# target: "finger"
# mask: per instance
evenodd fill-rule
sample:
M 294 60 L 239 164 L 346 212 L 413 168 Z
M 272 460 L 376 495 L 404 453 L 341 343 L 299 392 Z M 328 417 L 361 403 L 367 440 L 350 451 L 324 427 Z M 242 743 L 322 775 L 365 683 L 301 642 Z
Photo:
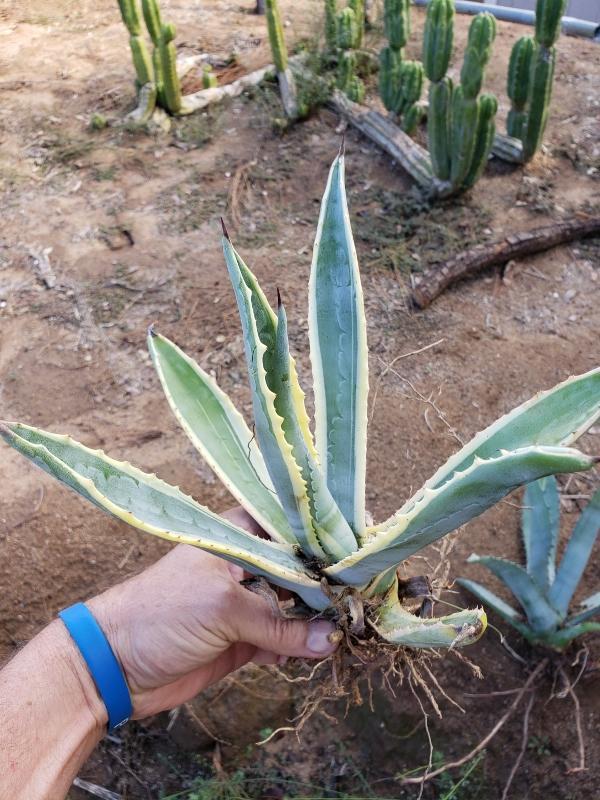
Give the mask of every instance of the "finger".
M 335 625 L 325 620 L 316 620 L 311 622 L 300 620 L 289 620 L 277 615 L 264 599 L 247 591 L 240 587 L 239 602 L 236 607 L 236 612 L 231 621 L 232 631 L 237 641 L 249 642 L 261 650 L 271 651 L 279 655 L 312 658 L 322 658 L 334 652 L 338 644 L 331 638 L 335 631 Z

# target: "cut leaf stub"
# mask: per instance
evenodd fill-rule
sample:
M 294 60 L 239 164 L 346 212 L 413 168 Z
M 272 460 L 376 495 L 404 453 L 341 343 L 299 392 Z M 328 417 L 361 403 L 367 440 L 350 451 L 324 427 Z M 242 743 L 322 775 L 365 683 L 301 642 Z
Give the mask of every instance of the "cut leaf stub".
M 271 539 L 261 539 L 230 523 L 179 490 L 131 466 L 62 436 L 17 423 L 6 423 L 0 433 L 11 446 L 98 507 L 145 532 L 208 550 L 295 594 L 310 608 L 334 617 L 346 614 L 352 625 L 361 627 L 363 603 L 369 610 L 366 620 L 388 643 L 415 648 L 454 648 L 475 642 L 485 629 L 486 617 L 483 609 L 465 610 L 429 620 L 410 613 L 399 597 L 395 571 L 400 563 L 488 509 L 516 487 L 543 478 L 544 510 L 526 517 L 528 568 L 493 566 L 511 576 L 512 586 L 523 594 L 521 604 L 540 630 L 560 636 L 591 629 L 600 601 L 594 596 L 563 624 L 571 595 L 593 543 L 598 510 L 595 500 L 577 528 L 555 578 L 551 556 L 556 550 L 556 497 L 552 492 L 552 474 L 589 469 L 595 460 L 569 447 L 600 415 L 600 368 L 570 379 L 524 403 L 483 431 L 449 460 L 388 521 L 365 528 L 365 482 L 368 376 L 366 328 L 362 288 L 344 185 L 344 159 L 341 153 L 331 166 L 320 213 L 309 282 L 309 337 L 315 401 L 315 441 L 287 334 L 287 313 L 280 298 L 275 312 L 255 276 L 233 246 L 224 226 L 223 249 L 240 316 L 255 418 L 250 425 L 210 375 L 176 345 L 151 329 L 147 343 L 168 403 L 192 443 L 238 503 L 260 524 Z M 520 630 L 528 630 L 525 617 L 472 581 L 468 588 Z M 545 538 L 536 533 L 546 523 L 550 527 Z

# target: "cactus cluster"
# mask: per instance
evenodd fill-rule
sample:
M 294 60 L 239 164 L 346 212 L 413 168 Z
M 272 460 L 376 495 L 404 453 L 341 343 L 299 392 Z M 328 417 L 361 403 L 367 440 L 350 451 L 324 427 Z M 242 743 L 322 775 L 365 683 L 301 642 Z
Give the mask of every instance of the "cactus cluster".
M 556 58 L 555 43 L 560 33 L 561 18 L 565 10 L 566 0 L 537 0 L 536 11 L 535 38 L 524 36 L 515 43 L 512 50 L 509 65 L 507 91 L 511 101 L 511 107 L 507 121 L 507 134 L 522 141 L 522 161 L 529 161 L 540 147 L 548 116 Z
M 360 0 L 338 11 L 336 15 L 336 45 L 338 52 L 338 67 L 337 86 L 353 101 L 359 103 L 364 99 L 365 91 L 364 84 L 357 74 L 357 62 L 355 50 L 361 45 L 364 28 L 364 10 L 362 0 Z
M 403 61 L 403 50 L 410 34 L 410 0 L 384 0 L 384 31 L 389 44 L 380 51 L 379 89 L 381 98 L 387 110 L 398 116 L 402 127 L 407 133 L 413 133 L 424 115 L 424 110 L 419 104 L 423 85 L 424 75 L 423 65 L 417 61 Z
M 130 47 L 136 74 L 136 85 L 139 99 L 136 119 L 140 122 L 146 122 L 153 112 L 156 104 L 173 114 L 180 114 L 183 108 L 181 89 L 176 67 L 176 51 L 173 42 L 175 35 L 175 28 L 172 23 L 162 24 L 158 0 L 141 0 L 141 7 L 147 30 L 154 47 L 152 58 L 142 34 L 141 18 L 137 0 L 118 0 L 123 21 L 130 35 Z
M 277 0 L 266 0 L 266 14 L 268 33 L 271 49 L 279 86 L 281 99 L 286 117 L 290 120 L 294 120 L 301 116 L 298 100 L 295 80 L 288 63 L 288 55 L 283 32 L 283 28 Z
M 423 48 L 423 60 L 426 74 L 430 81 L 428 127 L 429 150 L 434 174 L 440 180 L 449 182 L 453 192 L 465 191 L 476 182 L 485 167 L 494 140 L 497 99 L 491 94 L 480 94 L 485 68 L 489 59 L 496 30 L 495 18 L 488 13 L 478 14 L 471 23 L 465 55 L 461 71 L 461 83 L 455 87 L 446 75 L 452 51 L 453 40 L 454 0 L 432 0 L 428 9 Z

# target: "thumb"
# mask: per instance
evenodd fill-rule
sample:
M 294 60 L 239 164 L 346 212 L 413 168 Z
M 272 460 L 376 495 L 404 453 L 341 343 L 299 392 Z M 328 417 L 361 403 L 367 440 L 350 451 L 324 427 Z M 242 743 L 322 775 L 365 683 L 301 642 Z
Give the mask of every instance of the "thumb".
M 243 589 L 245 595 L 243 604 L 238 607 L 235 622 L 235 633 L 238 641 L 247 642 L 262 650 L 270 651 L 282 656 L 313 658 L 323 658 L 334 652 L 338 643 L 332 636 L 336 631 L 335 625 L 325 620 L 304 621 L 300 620 L 289 620 L 277 615 L 264 599 Z

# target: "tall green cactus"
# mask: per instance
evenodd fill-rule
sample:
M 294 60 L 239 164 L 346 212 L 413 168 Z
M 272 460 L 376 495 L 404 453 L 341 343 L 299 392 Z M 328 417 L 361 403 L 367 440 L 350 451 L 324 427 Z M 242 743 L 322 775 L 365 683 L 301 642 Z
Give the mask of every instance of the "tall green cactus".
M 365 11 L 364 0 L 349 0 L 349 7 L 354 11 L 356 26 L 356 38 L 353 46 L 357 49 L 361 48 L 363 41 L 365 29 Z
M 507 90 L 511 103 L 511 108 L 508 114 L 507 123 L 507 133 L 512 137 L 521 139 L 523 127 L 526 119 L 526 107 L 529 91 L 529 76 L 535 45 L 532 37 L 523 36 L 515 44 L 511 52 L 508 75 Z
M 418 104 L 421 96 L 424 76 L 423 66 L 417 61 L 403 62 L 403 49 L 410 34 L 410 0 L 384 0 L 384 31 L 389 44 L 380 51 L 379 94 L 386 109 L 399 117 L 403 129 L 409 133 L 413 133 L 425 113 Z
M 142 32 L 141 21 L 136 0 L 119 0 L 119 7 L 123 21 L 130 35 L 130 47 L 136 75 L 136 82 L 138 90 L 147 83 L 152 83 L 154 79 L 152 62 L 145 42 L 141 35 Z
M 521 160 L 526 163 L 533 157 L 541 145 L 548 117 L 556 59 L 556 49 L 554 45 L 560 33 L 561 18 L 565 10 L 566 0 L 537 0 L 536 9 L 535 38 L 523 37 L 516 42 L 511 53 L 508 74 L 507 91 L 511 101 L 511 108 L 507 121 L 507 134 L 521 140 L 522 145 Z
M 356 13 L 352 7 L 348 6 L 337 12 L 336 19 L 336 41 L 339 52 L 337 82 L 338 88 L 346 94 L 350 100 L 360 103 L 364 99 L 365 91 L 365 86 L 356 73 L 357 62 L 355 53 L 353 51 L 359 40 L 359 24 L 357 20 Z M 359 13 L 362 13 L 364 22 L 364 9 Z
M 288 65 L 288 55 L 283 32 L 283 28 L 277 0 L 266 0 L 266 12 L 268 32 L 274 64 L 276 69 L 281 99 L 286 117 L 291 120 L 297 119 L 300 113 L 299 109 L 295 79 Z
M 151 58 L 145 41 L 142 37 L 142 28 L 138 0 L 118 0 L 122 18 L 130 34 L 130 44 L 136 75 L 136 82 L 139 94 L 138 108 L 134 116 L 137 122 L 146 122 L 153 110 L 155 103 L 174 114 L 184 113 L 180 82 L 177 74 L 176 63 L 176 52 L 174 43 L 175 29 L 172 24 L 162 24 L 158 0 L 141 0 L 141 8 L 147 30 L 154 47 Z M 151 89 L 143 88 L 151 83 Z
M 325 37 L 327 49 L 330 53 L 334 52 L 337 46 L 336 20 L 337 10 L 337 0 L 325 0 Z
M 467 45 L 461 71 L 461 84 L 455 87 L 445 74 L 451 58 L 453 40 L 454 0 L 432 0 L 428 9 L 424 38 L 423 59 L 426 74 L 430 81 L 428 125 L 428 142 L 433 171 L 438 179 L 449 183 L 452 192 L 456 193 L 470 188 L 480 176 L 486 164 L 494 139 L 497 102 L 494 96 L 480 93 L 496 30 L 495 18 L 487 13 L 477 15 L 470 25 Z

